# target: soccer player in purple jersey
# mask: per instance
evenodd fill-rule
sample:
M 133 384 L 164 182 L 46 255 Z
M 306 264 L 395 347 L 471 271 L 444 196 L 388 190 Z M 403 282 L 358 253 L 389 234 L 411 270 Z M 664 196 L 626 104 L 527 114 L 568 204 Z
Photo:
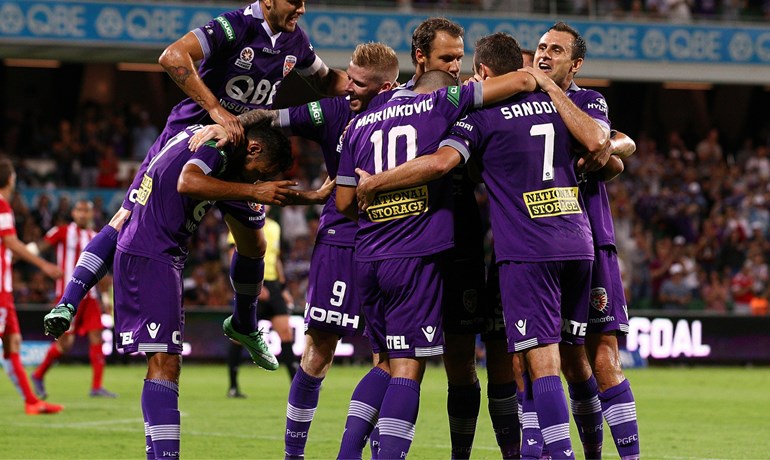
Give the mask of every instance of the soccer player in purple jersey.
M 45 321 L 49 329 L 73 314 L 85 295 L 106 272 L 114 253 L 118 232 L 130 214 L 150 160 L 169 140 L 188 125 L 216 122 L 224 126 L 231 141 L 238 143 L 243 142 L 243 129 L 235 115 L 256 108 L 269 108 L 282 79 L 295 70 L 322 94 L 343 95 L 347 79 L 343 72 L 328 68 L 314 52 L 306 34 L 297 25 L 297 20 L 305 11 L 304 1 L 295 0 L 259 0 L 243 8 L 224 13 L 205 25 L 186 34 L 167 48 L 158 61 L 188 97 L 173 108 L 163 131 L 151 148 L 137 173 L 120 209 L 85 249 L 71 280 L 67 283 L 64 294 Z M 250 273 L 260 273 L 259 260 L 235 259 L 232 268 L 240 268 Z M 282 205 L 286 202 L 262 195 L 260 203 Z M 258 243 L 241 241 L 240 248 L 256 247 Z M 241 278 L 246 275 L 231 273 L 231 277 Z M 261 255 L 256 252 L 252 259 L 260 259 Z M 250 238 L 247 231 L 240 238 Z
M 356 257 L 359 289 L 373 349 L 390 369 L 391 379 L 380 406 L 351 406 L 338 458 L 360 458 L 366 437 L 360 435 L 360 419 L 379 417 L 380 446 L 375 455 L 384 458 L 404 458 L 413 440 L 420 388 L 426 357 L 443 353 L 443 338 L 441 306 L 443 292 L 442 253 L 453 246 L 451 182 L 448 177 L 420 186 L 398 190 L 378 196 L 377 201 L 364 212 L 356 211 L 356 170 L 364 170 L 371 174 L 387 170 L 434 151 L 455 120 L 472 108 L 497 101 L 523 90 L 534 90 L 532 82 L 521 78 L 518 72 L 482 83 L 471 83 L 464 87 L 452 86 L 430 93 L 435 88 L 456 82 L 451 75 L 441 71 L 429 71 L 422 75 L 413 90 L 397 90 L 386 104 L 358 115 L 351 123 L 344 137 L 338 175 L 337 208 L 360 223 L 356 239 Z
M 254 127 L 247 134 L 247 144 L 232 150 L 220 150 L 212 145 L 205 146 L 193 153 L 187 148 L 187 141 L 200 126 L 190 126 L 171 139 L 149 164 L 130 219 L 120 232 L 114 265 L 115 279 L 115 328 L 119 349 L 126 353 L 143 352 L 147 355 L 148 368 L 141 397 L 141 404 L 145 422 L 147 458 L 179 458 L 180 430 L 180 413 L 178 409 L 179 382 L 184 325 L 181 273 L 187 254 L 186 244 L 202 218 L 215 202 L 223 200 L 253 200 L 260 197 L 258 181 L 264 180 L 286 170 L 292 163 L 290 144 L 280 132 L 266 126 Z M 225 206 L 221 208 L 228 222 L 238 221 L 235 230 L 250 229 L 265 242 L 261 231 L 264 215 L 261 205 L 251 204 L 248 212 L 232 205 L 236 201 L 223 201 Z M 237 312 L 224 323 L 248 331 L 256 329 L 256 316 L 253 310 Z M 268 353 L 260 357 L 260 365 L 268 369 L 276 369 L 277 361 Z M 301 194 L 308 202 L 326 199 L 311 192 Z M 259 286 L 248 286 L 257 292 Z
M 310 426 L 318 403 L 321 385 L 333 361 L 334 353 L 340 337 L 354 335 L 362 329 L 363 319 L 360 315 L 361 306 L 355 286 L 354 241 L 357 225 L 336 210 L 334 191 L 323 208 L 312 257 L 305 314 L 306 332 L 306 344 L 299 370 L 292 382 L 288 400 L 285 439 L 285 458 L 299 458 L 303 456 Z M 340 136 L 354 116 L 367 108 L 371 99 L 380 92 L 390 90 L 398 75 L 398 61 L 395 52 L 389 46 L 378 43 L 369 43 L 356 46 L 347 69 L 348 80 L 347 97 L 328 98 L 300 106 L 266 112 L 255 111 L 238 116 L 246 127 L 255 120 L 271 117 L 274 126 L 286 129 L 288 134 L 298 135 L 320 143 L 329 177 L 336 178 L 339 159 L 337 149 Z M 375 366 L 354 392 L 363 402 L 373 397 L 381 399 L 390 377 L 387 371 Z M 223 128 L 213 125 L 198 132 L 191 140 L 191 149 L 195 149 L 204 142 L 213 138 L 222 139 L 218 145 L 224 145 L 226 134 Z
M 588 174 L 581 188 L 587 214 L 592 227 L 596 255 L 591 279 L 591 304 L 585 351 L 587 355 L 575 349 L 563 349 L 563 372 L 569 385 L 573 417 L 578 427 L 586 458 L 601 458 L 603 430 L 602 412 L 610 427 L 620 458 L 634 459 L 640 456 L 638 426 L 634 398 L 628 381 L 622 372 L 617 335 L 628 332 L 628 313 L 617 258 L 613 222 L 606 189 L 603 180 L 623 171 L 622 159 L 635 152 L 635 142 L 621 133 L 615 133 L 604 147 L 594 141 L 610 134 L 607 103 L 599 92 L 578 87 L 573 80 L 583 63 L 586 51 L 585 42 L 576 30 L 563 22 L 554 24 L 541 38 L 535 56 L 535 67 L 531 72 L 552 98 L 560 112 L 571 114 L 564 117 L 568 128 L 586 149 L 595 152 L 597 158 L 608 157 L 606 165 L 596 173 Z

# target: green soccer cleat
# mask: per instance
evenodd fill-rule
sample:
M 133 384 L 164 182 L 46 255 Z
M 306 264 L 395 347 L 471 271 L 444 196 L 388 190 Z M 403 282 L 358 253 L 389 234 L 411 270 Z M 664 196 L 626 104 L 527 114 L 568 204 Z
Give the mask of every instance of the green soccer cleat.
M 256 331 L 249 334 L 243 334 L 235 331 L 232 325 L 232 316 L 230 316 L 223 321 L 223 330 L 225 335 L 231 339 L 239 343 L 246 348 L 254 362 L 261 367 L 270 371 L 278 369 L 279 365 L 277 360 L 274 355 L 270 352 L 262 336 L 262 331 Z
M 46 335 L 51 335 L 58 339 L 63 334 L 69 329 L 75 314 L 75 308 L 69 304 L 60 304 L 51 310 L 44 318 L 44 330 Z

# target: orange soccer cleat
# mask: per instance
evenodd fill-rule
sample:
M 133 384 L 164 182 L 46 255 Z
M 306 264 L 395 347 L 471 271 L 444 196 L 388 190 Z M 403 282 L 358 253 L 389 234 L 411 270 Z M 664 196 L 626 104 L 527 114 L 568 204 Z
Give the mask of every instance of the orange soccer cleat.
M 59 412 L 63 410 L 65 406 L 45 402 L 45 401 L 40 400 L 35 403 L 25 404 L 25 410 L 26 414 L 30 415 L 49 414 L 54 414 Z

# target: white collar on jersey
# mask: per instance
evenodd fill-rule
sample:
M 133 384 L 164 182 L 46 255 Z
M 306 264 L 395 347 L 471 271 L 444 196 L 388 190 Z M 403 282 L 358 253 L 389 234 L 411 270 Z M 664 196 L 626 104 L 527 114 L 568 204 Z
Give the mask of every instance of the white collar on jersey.
M 273 46 L 275 46 L 277 40 L 280 36 L 282 32 L 273 33 L 269 25 L 265 19 L 260 3 L 262 3 L 258 1 L 246 7 L 244 11 L 244 15 L 250 15 L 261 22 L 264 29 L 267 33 L 271 40 Z

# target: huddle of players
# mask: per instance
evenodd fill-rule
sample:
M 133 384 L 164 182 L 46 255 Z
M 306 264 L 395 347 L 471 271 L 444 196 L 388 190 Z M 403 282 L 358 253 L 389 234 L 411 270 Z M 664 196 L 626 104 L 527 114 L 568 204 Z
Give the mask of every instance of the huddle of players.
M 553 457 L 572 457 L 566 402 L 559 378 L 559 342 L 566 342 L 563 352 L 579 356 L 586 330 L 589 283 L 594 246 L 574 168 L 573 137 L 589 152 L 579 164 L 586 169 L 616 162 L 607 160 L 614 141 L 610 140 L 606 106 L 598 93 L 556 86 L 545 72 L 503 73 L 521 67 L 521 51 L 513 38 L 500 33 L 486 38 L 487 54 L 474 60 L 477 81 L 464 86 L 456 86 L 463 54 L 462 28 L 446 19 L 432 18 L 420 24 L 413 37 L 412 55 L 416 75 L 403 90 L 371 99 L 394 86 L 399 66 L 392 49 L 380 44 L 359 45 L 350 61 L 344 95 L 278 111 L 251 111 L 234 119 L 209 112 L 210 119 L 222 124 L 223 137 L 238 143 L 245 127 L 265 120 L 321 143 L 330 177 L 337 175 L 339 187 L 326 202 L 313 255 L 306 318 L 308 342 L 289 394 L 285 440 L 287 458 L 302 457 L 323 379 L 331 364 L 338 338 L 361 329 L 363 307 L 374 352 L 374 366 L 353 392 L 339 458 L 360 458 L 367 439 L 371 437 L 374 457 L 401 458 L 407 454 L 413 437 L 425 358 L 444 353 L 449 383 L 448 406 L 454 458 L 469 457 L 481 397 L 473 359 L 473 337 L 485 327 L 483 273 L 480 229 L 472 226 L 459 238 L 464 223 L 477 223 L 478 210 L 452 214 L 452 199 L 475 205 L 466 167 L 456 169 L 451 178 L 443 175 L 477 151 L 483 176 L 491 195 L 502 303 L 494 306 L 505 314 L 505 337 L 500 329 L 486 337 L 490 358 L 488 395 L 495 432 L 504 458 L 540 458 L 544 444 Z M 603 376 L 617 377 L 619 366 L 613 372 L 598 368 L 601 353 L 589 353 L 600 383 L 566 365 L 573 409 L 588 457 L 601 450 L 602 407 L 622 458 L 639 456 L 634 403 L 626 380 L 613 384 Z M 159 360 L 146 382 L 147 398 L 143 393 L 148 456 L 178 455 L 179 421 L 175 402 L 167 404 L 177 415 L 148 415 L 169 393 L 178 395 L 178 361 Z M 498 148 L 537 154 L 539 171 L 510 169 L 485 143 L 493 137 L 484 131 L 503 120 L 475 120 L 493 112 L 507 121 L 534 116 L 520 137 L 529 141 L 529 150 L 510 140 Z M 297 31 L 296 18 L 305 11 L 303 2 L 265 1 L 248 6 L 267 9 L 260 25 L 266 30 Z M 549 31 L 567 35 L 538 47 L 546 72 L 559 55 L 572 63 L 568 81 L 583 61 L 573 50 L 580 37 L 564 24 Z M 211 146 L 201 141 L 211 128 L 184 130 L 185 135 L 168 138 L 205 152 L 196 165 L 206 175 L 222 166 Z M 268 195 L 262 190 L 241 198 L 231 192 L 202 196 L 191 187 L 176 190 L 200 200 L 245 199 L 285 204 L 293 193 L 281 182 Z M 555 186 L 524 191 L 525 211 L 495 195 L 514 174 L 523 174 L 521 185 L 532 177 Z M 237 298 L 248 312 L 262 280 L 242 276 L 259 268 L 233 265 L 231 272 Z M 626 305 L 617 286 L 597 286 L 592 293 L 593 310 L 603 312 Z M 199 43 L 205 43 L 205 32 L 232 41 L 224 21 L 218 18 L 200 30 Z M 527 356 L 523 381 L 517 387 L 509 351 Z M 303 58 L 305 75 L 330 74 L 318 59 Z M 153 186 L 139 173 L 135 201 L 147 200 Z M 575 107 L 563 91 L 570 89 L 587 108 L 594 108 L 593 118 Z M 240 334 L 248 334 L 254 320 L 235 307 L 233 318 L 246 324 Z M 145 352 L 176 355 L 179 350 L 148 345 Z M 253 56 L 241 51 L 235 65 L 251 67 Z M 254 359 L 265 368 L 277 368 L 274 356 Z M 452 270 L 444 283 L 445 252 L 450 249 Z M 124 250 L 141 219 L 132 217 Z M 565 298 L 575 310 L 563 324 Z M 148 325 L 145 344 L 153 341 L 158 333 Z M 379 183 L 376 172 L 400 174 Z M 419 160 L 448 159 L 440 168 Z M 298 62 L 285 59 L 283 77 Z M 180 337 L 172 334 L 160 340 L 178 345 Z M 265 167 L 258 173 L 237 180 L 267 177 Z M 128 270 L 123 282 L 126 292 L 132 288 Z M 521 306 L 506 310 L 510 299 L 518 299 Z M 492 108 L 469 114 L 470 109 L 491 104 Z M 442 311 L 464 314 L 452 320 Z M 179 322 L 172 313 L 163 324 Z M 619 321 L 626 317 L 622 312 L 611 311 Z M 598 351 L 606 353 L 606 343 L 599 341 Z M 338 140 L 352 119 L 343 143 Z M 341 86 L 327 85 L 331 95 Z M 182 254 L 170 254 L 178 265 Z M 547 93 L 529 93 L 538 86 Z M 268 98 L 260 106 L 269 109 Z
M 559 347 L 566 357 L 563 369 L 569 380 L 572 405 L 587 457 L 594 458 L 601 452 L 602 403 L 622 458 L 638 457 L 638 438 L 633 398 L 618 363 L 616 334 L 627 323 L 610 222 L 600 212 L 608 212 L 605 192 L 593 191 L 601 203 L 591 207 L 577 196 L 572 137 L 593 149 L 579 165 L 609 163 L 599 174 L 611 178 L 623 169 L 618 157 L 633 153 L 633 142 L 621 135 L 610 141 L 606 107 L 600 94 L 578 88 L 571 81 L 586 51 L 577 33 L 561 22 L 545 35 L 556 44 L 545 44 L 537 51 L 549 72 L 557 54 L 575 70 L 561 75 L 566 88 L 556 87 L 546 74 L 537 75 L 540 86 L 556 99 L 551 106 L 545 93 L 533 95 L 519 104 L 506 103 L 478 114 L 499 111 L 504 120 L 539 114 L 544 122 L 519 137 L 535 138 L 528 150 L 504 131 L 477 141 L 476 150 L 505 152 L 506 142 L 518 152 L 536 153 L 543 170 L 537 181 L 563 185 L 556 189 L 530 191 L 529 216 L 564 218 L 561 240 L 553 238 L 553 226 L 531 225 L 526 248 L 503 240 L 499 263 L 517 268 L 519 261 L 559 261 L 534 278 L 558 279 L 556 287 L 545 284 L 550 297 L 532 297 L 520 302 L 525 310 L 537 304 L 556 308 L 546 329 L 548 318 L 530 319 L 530 328 L 545 328 L 506 347 L 500 304 L 484 300 L 480 221 L 466 167 L 452 170 L 452 188 L 455 240 L 440 238 L 449 227 L 446 203 L 441 189 L 408 189 L 444 175 L 450 168 L 438 168 L 435 175 L 417 175 L 403 184 L 388 174 L 406 159 L 439 157 L 434 144 L 411 153 L 418 131 L 423 142 L 429 129 L 439 142 L 456 118 L 463 114 L 461 94 L 471 92 L 457 87 L 445 93 L 449 106 L 436 111 L 442 97 L 427 104 L 438 113 L 440 121 L 429 121 L 420 129 L 417 119 L 397 115 L 419 110 L 413 95 L 397 93 L 377 96 L 367 111 L 352 120 L 340 149 L 339 165 L 331 153 L 352 115 L 367 107 L 360 91 L 368 81 L 356 81 L 362 69 L 369 68 L 371 93 L 388 89 L 396 64 L 388 53 L 375 59 L 383 45 L 359 45 L 347 70 L 353 84 L 350 100 L 326 99 L 299 107 L 254 115 L 321 143 L 331 176 L 337 175 L 336 205 L 352 219 L 345 221 L 327 202 L 313 258 L 306 316 L 308 346 L 289 396 L 285 442 L 287 458 L 301 457 L 318 400 L 318 389 L 331 363 L 338 336 L 353 334 L 360 324 L 359 310 L 363 305 L 375 356 L 373 370 L 360 381 L 353 394 L 339 458 L 360 458 L 367 437 L 371 436 L 374 456 L 399 458 L 407 454 L 413 435 L 425 356 L 443 353 L 449 382 L 448 404 L 453 458 L 469 457 L 481 398 L 474 363 L 474 335 L 482 331 L 490 353 L 488 393 L 493 424 L 503 457 L 540 457 L 545 442 L 553 457 L 572 456 L 568 420 L 559 374 Z M 412 53 L 417 72 L 404 88 L 408 89 L 435 68 L 458 77 L 463 50 L 462 29 L 451 21 L 434 18 L 426 21 L 415 30 Z M 479 41 L 473 66 L 479 80 L 521 68 L 521 52 L 511 36 L 496 34 Z M 596 240 L 603 256 L 592 290 L 594 317 L 591 363 L 602 373 L 599 387 L 581 345 L 587 329 L 589 274 L 594 252 L 591 229 L 581 206 L 599 215 L 602 228 Z M 474 126 L 467 121 L 473 114 L 456 124 L 447 143 L 452 168 L 460 162 L 458 152 L 468 157 Z M 496 234 L 519 238 L 528 221 L 505 221 L 516 202 L 491 207 Z M 355 167 L 381 173 L 378 191 L 398 189 L 398 193 L 375 198 L 359 190 L 360 215 L 350 194 L 370 176 Z M 535 351 L 517 389 L 510 354 L 544 344 L 550 350 L 544 356 Z M 533 291 L 530 278 L 508 272 L 503 297 L 516 298 Z M 572 111 L 574 135 L 564 126 L 553 127 L 557 112 L 569 112 L 564 91 L 586 111 L 583 118 Z M 331 223 L 349 224 L 358 220 L 358 238 L 349 231 L 347 243 L 329 238 L 342 235 Z M 513 172 L 511 166 L 496 164 L 491 154 L 482 154 L 483 171 Z M 426 268 L 392 264 L 431 256 L 444 253 Z M 508 321 L 508 344 L 515 331 L 526 336 L 527 321 Z M 397 150 L 383 141 L 386 131 L 396 141 L 403 136 L 405 149 Z M 440 281 L 408 287 L 394 282 L 405 278 Z M 418 94 L 455 83 L 451 81 L 424 83 Z M 582 193 L 604 188 L 596 179 L 586 179 Z M 491 192 L 502 181 L 491 173 L 485 181 Z M 384 129 L 379 123 L 388 116 L 401 122 Z M 507 126 L 495 119 L 479 122 L 477 126 Z M 358 126 L 377 127 L 355 137 Z M 408 216 L 413 224 L 409 231 L 399 218 Z M 483 307 L 493 307 L 498 315 L 486 316 Z M 505 139 L 501 145 L 487 145 L 490 139 Z M 543 148 L 560 155 L 543 158 Z M 574 56 L 571 42 L 583 47 Z M 420 171 L 417 161 L 408 163 L 412 170 Z M 479 90 L 467 102 L 475 106 Z M 565 259 L 577 267 L 562 268 Z M 496 291 L 498 282 L 490 282 L 489 290 Z M 522 183 L 532 174 L 525 168 Z M 521 444 L 519 416 L 525 442 Z M 347 290 L 354 281 L 359 289 Z M 424 318 L 417 312 L 427 308 Z

